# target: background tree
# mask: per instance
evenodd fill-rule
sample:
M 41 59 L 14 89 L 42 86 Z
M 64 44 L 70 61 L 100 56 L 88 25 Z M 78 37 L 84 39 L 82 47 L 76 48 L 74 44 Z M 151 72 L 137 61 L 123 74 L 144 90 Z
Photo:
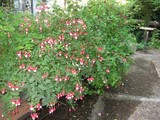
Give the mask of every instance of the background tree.
M 149 21 L 153 20 L 160 21 L 160 16 L 159 18 L 160 14 L 160 1 L 158 0 L 133 0 L 135 1 L 131 0 L 133 3 L 133 9 L 132 9 L 134 12 L 134 17 L 138 19 L 143 19 L 144 21 L 145 26 L 148 26 L 149 25 Z

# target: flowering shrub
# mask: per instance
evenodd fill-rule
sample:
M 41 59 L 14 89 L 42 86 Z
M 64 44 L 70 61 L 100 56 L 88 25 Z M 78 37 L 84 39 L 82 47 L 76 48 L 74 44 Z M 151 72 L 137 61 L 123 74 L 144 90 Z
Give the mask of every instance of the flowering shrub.
M 0 75 L 1 73 L 1 79 L 0 83 L 1 95 L 5 105 L 4 112 L 9 111 L 15 112 L 21 104 L 21 100 L 22 94 L 24 94 L 30 106 L 32 120 L 38 118 L 38 114 L 35 112 L 41 110 L 43 106 L 47 106 L 50 108 L 49 113 L 53 113 L 56 109 L 57 104 L 59 104 L 59 99 L 64 96 L 73 110 L 74 108 L 74 103 L 78 100 L 83 100 L 84 95 L 103 92 L 105 86 L 108 88 L 108 85 L 115 86 L 117 82 L 121 79 L 122 75 L 129 64 L 128 56 L 133 52 L 129 43 L 134 38 L 128 33 L 129 29 L 126 23 L 126 17 L 120 7 L 117 7 L 114 2 L 91 1 L 87 7 L 84 7 L 79 10 L 75 9 L 73 13 L 69 6 L 65 13 L 61 8 L 55 9 L 54 15 L 44 11 L 49 7 L 42 5 L 38 10 L 39 14 L 35 17 L 31 17 L 27 15 L 24 17 L 18 15 L 14 16 L 10 14 L 4 17 L 1 21 L 3 21 L 2 27 L 6 27 L 8 29 L 0 29 L 0 34 L 2 42 L 1 54 L 2 64 Z

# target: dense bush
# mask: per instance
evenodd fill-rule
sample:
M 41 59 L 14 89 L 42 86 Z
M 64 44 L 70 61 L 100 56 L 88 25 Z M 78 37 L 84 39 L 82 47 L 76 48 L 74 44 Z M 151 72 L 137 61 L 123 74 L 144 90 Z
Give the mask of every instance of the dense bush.
M 150 42 L 148 43 L 151 48 L 153 48 L 160 49 L 160 30 L 157 30 L 153 32 L 153 35 Z
M 25 94 L 25 96 L 30 106 L 31 114 L 32 118 L 38 118 L 36 111 L 40 110 L 42 106 L 48 106 L 50 109 L 49 113 L 53 113 L 56 109 L 55 105 L 58 103 L 61 97 L 65 97 L 73 110 L 74 108 L 74 104 L 78 99 L 83 99 L 84 95 L 89 94 L 98 93 L 98 94 L 102 93 L 105 87 L 111 86 L 115 86 L 117 82 L 121 79 L 123 73 L 125 72 L 129 65 L 129 56 L 132 52 L 131 44 L 134 40 L 132 36 L 129 32 L 130 29 L 127 23 L 128 19 L 122 6 L 120 6 L 113 0 L 91 0 L 86 7 L 81 7 L 75 2 L 68 3 L 68 9 L 65 11 L 59 8 L 55 8 L 52 14 L 47 12 L 48 7 L 42 4 L 36 17 L 27 15 L 22 18 L 22 14 L 8 14 L 1 16 L 0 27 L 1 60 L 0 79 L 1 98 L 4 102 L 5 106 L 3 109 L 5 115 L 5 111 L 12 111 L 21 105 L 21 93 Z

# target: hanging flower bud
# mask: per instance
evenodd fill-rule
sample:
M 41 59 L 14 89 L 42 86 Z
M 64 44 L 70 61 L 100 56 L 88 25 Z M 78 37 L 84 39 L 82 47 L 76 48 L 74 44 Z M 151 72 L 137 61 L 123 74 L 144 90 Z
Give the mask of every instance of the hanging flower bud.
M 38 110 L 42 109 L 42 107 L 40 103 L 39 102 L 36 106 Z
M 38 118 L 38 114 L 36 113 L 32 113 L 31 116 L 32 120 L 36 120 L 34 119 Z
M 43 29 L 41 25 L 39 29 L 40 31 L 41 33 Z
M 72 99 L 74 96 L 74 92 L 71 92 L 67 94 L 66 97 L 68 100 Z
M 3 88 L 1 91 L 1 93 L 2 95 L 6 93 L 6 89 Z
M 32 111 L 34 111 L 34 106 L 32 104 L 30 107 L 31 112 Z
M 111 71 L 108 69 L 106 69 L 106 73 L 109 73 Z
M 87 80 L 92 82 L 94 79 L 95 78 L 91 77 L 87 79 Z

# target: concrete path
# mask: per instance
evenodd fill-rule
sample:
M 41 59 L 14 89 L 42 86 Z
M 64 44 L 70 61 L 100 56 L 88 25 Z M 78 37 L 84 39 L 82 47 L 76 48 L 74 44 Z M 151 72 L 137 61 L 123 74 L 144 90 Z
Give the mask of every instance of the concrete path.
M 128 75 L 124 76 L 123 82 L 121 86 L 120 87 L 115 89 L 114 88 L 108 89 L 104 96 L 100 96 L 92 111 L 91 117 L 88 119 L 93 120 L 160 120 L 160 50 L 150 50 L 145 53 L 143 52 L 137 52 L 131 57 L 135 60 L 129 71 Z

